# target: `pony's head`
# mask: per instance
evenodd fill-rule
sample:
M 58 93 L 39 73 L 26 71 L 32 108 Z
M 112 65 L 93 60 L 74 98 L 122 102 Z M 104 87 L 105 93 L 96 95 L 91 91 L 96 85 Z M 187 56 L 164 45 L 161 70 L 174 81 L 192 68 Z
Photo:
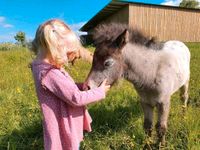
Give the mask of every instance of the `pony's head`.
M 156 45 L 154 39 L 152 38 L 145 37 L 141 32 L 137 30 L 133 30 L 122 24 L 105 24 L 97 27 L 94 31 L 93 36 L 94 44 L 96 48 L 94 54 L 92 66 L 90 72 L 86 81 L 87 85 L 91 88 L 99 86 L 104 79 L 107 78 L 107 82 L 112 85 L 114 83 L 123 75 L 124 71 L 127 67 L 124 60 L 123 53 L 127 44 L 130 43 L 141 45 L 148 47 L 152 47 Z

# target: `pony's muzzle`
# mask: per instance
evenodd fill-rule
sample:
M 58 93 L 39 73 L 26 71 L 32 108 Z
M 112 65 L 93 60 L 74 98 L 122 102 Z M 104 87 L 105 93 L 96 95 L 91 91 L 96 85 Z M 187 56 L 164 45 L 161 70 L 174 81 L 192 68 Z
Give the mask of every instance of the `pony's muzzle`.
M 90 85 L 89 87 L 88 82 L 84 82 L 83 85 L 82 90 L 83 88 L 83 92 L 84 91 L 90 90 Z

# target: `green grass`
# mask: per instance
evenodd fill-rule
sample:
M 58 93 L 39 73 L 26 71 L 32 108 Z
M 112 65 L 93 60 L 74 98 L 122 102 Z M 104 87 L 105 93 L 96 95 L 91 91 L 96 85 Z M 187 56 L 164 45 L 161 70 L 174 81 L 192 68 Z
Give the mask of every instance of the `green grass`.
M 28 65 L 32 60 L 30 52 L 26 49 L 5 51 L 0 51 L 0 56 L 1 60 L 0 67 L 0 144 L 0 150 L 6 149 L 10 150 L 21 149 L 34 150 L 43 149 L 42 125 L 40 108 L 35 94 L 34 83 L 32 78 L 31 71 Z M 121 80 L 118 84 L 113 87 L 109 92 L 106 99 L 99 103 L 88 106 L 89 111 L 93 119 L 92 128 L 93 126 L 93 132 L 85 134 L 85 140 L 81 145 L 81 149 L 88 150 L 137 150 L 142 149 L 145 143 L 145 135 L 143 129 L 143 113 L 140 106 L 139 99 L 132 85 L 125 80 Z M 188 45 L 190 49 L 192 57 L 191 62 L 190 100 L 189 106 L 186 112 L 183 112 L 181 105 L 182 104 L 177 93 L 173 95 L 168 125 L 169 125 L 167 136 L 167 145 L 165 149 L 170 150 L 200 150 L 200 120 L 199 116 L 200 112 L 200 84 L 199 80 L 200 70 L 200 44 L 190 43 Z M 68 71 L 77 82 L 84 81 L 90 68 L 90 64 L 89 64 L 80 60 L 73 66 L 66 67 Z

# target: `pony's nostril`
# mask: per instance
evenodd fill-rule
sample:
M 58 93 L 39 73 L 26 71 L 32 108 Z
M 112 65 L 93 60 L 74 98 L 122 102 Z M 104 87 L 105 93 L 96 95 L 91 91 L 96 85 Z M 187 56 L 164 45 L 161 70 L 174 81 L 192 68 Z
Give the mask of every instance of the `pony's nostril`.
M 90 90 L 91 89 L 90 86 L 87 86 L 87 90 Z
M 82 89 L 85 91 L 90 90 L 90 88 L 87 83 L 84 83 Z

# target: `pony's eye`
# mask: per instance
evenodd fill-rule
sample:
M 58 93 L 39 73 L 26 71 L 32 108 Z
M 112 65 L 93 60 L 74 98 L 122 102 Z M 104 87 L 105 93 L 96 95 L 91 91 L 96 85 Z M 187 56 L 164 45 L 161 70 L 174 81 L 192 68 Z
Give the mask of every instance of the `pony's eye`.
M 107 59 L 104 63 L 105 68 L 106 67 L 110 67 L 114 64 L 114 60 L 110 58 L 111 59 Z

